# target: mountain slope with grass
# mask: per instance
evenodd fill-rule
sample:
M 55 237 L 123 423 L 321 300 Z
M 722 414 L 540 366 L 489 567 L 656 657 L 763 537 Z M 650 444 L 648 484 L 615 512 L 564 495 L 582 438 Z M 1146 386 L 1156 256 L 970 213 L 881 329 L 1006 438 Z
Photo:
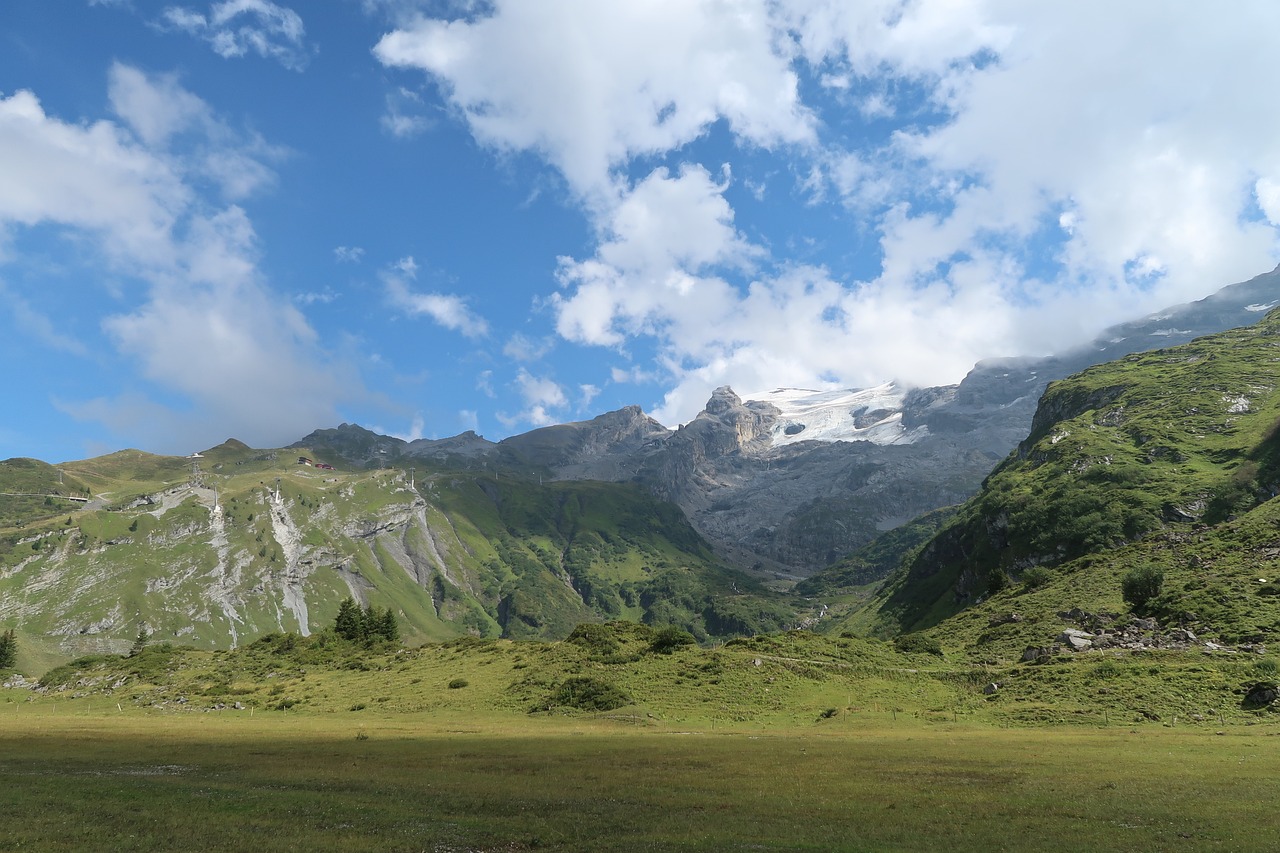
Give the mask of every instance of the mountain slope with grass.
M 514 472 L 496 473 L 416 462 L 414 470 L 331 468 L 310 449 L 258 450 L 232 440 L 190 459 L 126 451 L 54 467 L 26 459 L 0 463 L 0 493 L 0 509 L 0 626 L 17 628 L 23 646 L 42 660 L 94 652 L 123 652 L 142 631 L 162 640 L 213 648 L 243 644 L 270 632 L 309 634 L 330 623 L 344 597 L 394 611 L 411 643 L 460 636 L 551 638 L 566 636 L 578 623 L 620 618 L 678 625 L 702 639 L 784 628 L 797 618 L 784 600 L 718 561 L 676 507 L 656 500 L 635 485 L 590 482 L 542 483 Z
M 1050 643 L 1069 624 L 1091 629 L 1135 619 L 1153 619 L 1148 631 L 1189 631 L 1192 637 L 1233 645 L 1280 641 L 1280 503 L 1272 499 L 1280 492 L 1280 312 L 1272 312 L 1255 325 L 1204 337 L 1182 346 L 1129 356 L 1051 384 L 1041 400 L 1029 435 L 931 540 L 906 552 L 904 563 L 865 607 L 830 626 L 888 635 L 923 630 L 981 658 L 998 659 Z M 1139 601 L 1124 600 L 1125 579 L 1137 571 L 1159 576 L 1155 591 Z

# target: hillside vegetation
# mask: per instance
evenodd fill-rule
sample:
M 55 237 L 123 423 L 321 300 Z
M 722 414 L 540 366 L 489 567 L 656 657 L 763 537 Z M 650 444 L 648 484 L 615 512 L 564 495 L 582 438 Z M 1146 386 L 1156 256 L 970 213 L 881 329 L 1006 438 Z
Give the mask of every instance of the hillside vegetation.
M 887 635 L 928 629 L 947 646 L 965 649 L 980 660 L 1008 659 L 1029 646 L 1047 646 L 1064 627 L 1122 626 L 1134 616 L 1153 617 L 1159 630 L 1187 629 L 1196 637 L 1226 644 L 1257 644 L 1280 639 L 1280 507 L 1272 499 L 1280 489 L 1280 314 L 1273 312 L 1256 325 L 1209 336 L 1179 347 L 1129 356 L 1050 385 L 1041 401 L 1030 435 L 986 480 L 983 487 L 930 541 L 905 550 L 902 565 L 867 605 L 829 626 Z M 1138 568 L 1162 577 L 1159 594 L 1135 609 L 1122 599 L 1122 579 Z
M 779 598 L 719 562 L 677 509 L 625 484 L 577 482 L 542 483 L 515 473 L 456 470 L 417 463 L 416 471 L 323 469 L 296 463 L 310 451 L 262 451 L 231 440 L 192 459 L 127 451 L 55 467 L 27 459 L 0 463 L 0 492 L 54 488 L 94 495 L 91 503 L 48 504 L 56 498 L 10 498 L 8 520 L 0 529 L 0 626 L 16 626 L 27 663 L 128 649 L 141 630 L 161 639 L 208 648 L 233 647 L 272 632 L 312 633 L 331 622 L 343 598 L 393 610 L 409 643 L 458 637 L 563 638 L 579 623 L 617 618 L 680 626 L 702 639 L 786 628 L 796 616 Z

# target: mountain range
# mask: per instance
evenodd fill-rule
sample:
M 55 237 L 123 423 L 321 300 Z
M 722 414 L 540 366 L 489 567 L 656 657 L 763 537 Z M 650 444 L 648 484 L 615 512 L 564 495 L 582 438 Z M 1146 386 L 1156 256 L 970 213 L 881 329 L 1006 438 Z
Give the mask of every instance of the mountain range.
M 1280 321 L 1266 311 L 1280 302 L 1280 273 L 1274 272 L 1110 331 L 1091 346 L 1051 358 L 983 361 L 956 386 L 823 391 L 780 389 L 743 397 L 719 388 L 696 419 L 672 431 L 633 407 L 492 442 L 473 434 L 407 443 L 350 424 L 316 431 L 288 448 L 260 450 L 233 440 L 185 459 L 131 451 L 55 466 L 24 458 L 0 462 L 0 625 L 17 625 L 28 645 L 51 660 L 91 651 L 123 651 L 142 633 L 208 647 L 234 645 L 278 630 L 306 634 L 330 624 L 342 598 L 392 609 L 413 642 L 458 635 L 564 638 L 578 623 L 620 618 L 685 628 L 703 640 L 802 626 L 888 635 L 959 630 L 951 642 L 979 653 L 1013 654 L 1020 643 L 1045 642 L 1060 604 L 1119 611 L 1118 573 L 1139 563 L 1159 565 L 1180 585 L 1154 604 L 1160 615 L 1239 642 L 1270 636 L 1280 622 L 1245 616 L 1273 582 L 1243 579 L 1248 561 L 1221 558 L 1219 534 L 1247 541 L 1246 553 L 1271 554 L 1267 498 L 1280 487 L 1269 430 L 1276 421 L 1274 361 L 1267 356 Z M 1213 534 L 1195 559 L 1169 558 L 1209 524 Z M 1221 566 L 1213 583 L 1195 577 L 1195 565 Z
M 1039 398 L 1050 382 L 1131 353 L 1177 345 L 1207 334 L 1253 323 L 1280 302 L 1280 269 L 1224 288 L 1208 297 L 1108 329 L 1091 344 L 1046 358 L 1002 358 L 979 362 L 958 385 L 908 389 L 891 382 L 873 389 L 836 391 L 778 389 L 742 397 L 726 386 L 715 391 L 698 417 L 672 431 L 633 405 L 583 422 L 544 427 L 494 444 L 470 432 L 443 440 L 401 441 L 348 425 L 312 433 L 298 444 L 328 451 L 356 465 L 411 465 L 413 459 L 535 472 L 548 479 L 635 482 L 660 499 L 676 503 L 722 558 L 741 568 L 775 578 L 804 578 L 829 566 L 882 533 L 937 508 L 958 504 L 975 493 L 986 475 L 1028 434 Z

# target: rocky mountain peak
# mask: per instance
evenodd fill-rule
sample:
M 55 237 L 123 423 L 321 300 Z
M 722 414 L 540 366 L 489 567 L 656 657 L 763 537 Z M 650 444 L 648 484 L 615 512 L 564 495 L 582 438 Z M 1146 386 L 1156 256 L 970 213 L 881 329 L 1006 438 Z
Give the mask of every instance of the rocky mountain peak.
M 741 398 L 735 393 L 731 386 L 721 386 L 714 390 L 704 409 L 705 413 L 712 415 L 721 415 L 742 405 Z

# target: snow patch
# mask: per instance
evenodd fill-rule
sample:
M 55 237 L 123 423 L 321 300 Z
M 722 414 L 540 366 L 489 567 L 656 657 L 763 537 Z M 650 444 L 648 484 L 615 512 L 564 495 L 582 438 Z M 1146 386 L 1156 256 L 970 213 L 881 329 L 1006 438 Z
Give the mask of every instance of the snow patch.
M 869 389 L 847 389 L 827 391 L 785 388 L 742 396 L 744 400 L 771 404 L 781 412 L 780 416 L 772 431 L 772 446 L 777 447 L 805 441 L 867 441 L 880 445 L 913 444 L 929 433 L 925 426 L 907 429 L 902 422 L 902 407 L 907 391 L 894 383 L 885 383 Z
M 1268 311 L 1280 304 L 1280 302 L 1273 302 L 1266 304 L 1256 303 L 1245 306 L 1245 310 L 1251 312 L 1263 312 Z

